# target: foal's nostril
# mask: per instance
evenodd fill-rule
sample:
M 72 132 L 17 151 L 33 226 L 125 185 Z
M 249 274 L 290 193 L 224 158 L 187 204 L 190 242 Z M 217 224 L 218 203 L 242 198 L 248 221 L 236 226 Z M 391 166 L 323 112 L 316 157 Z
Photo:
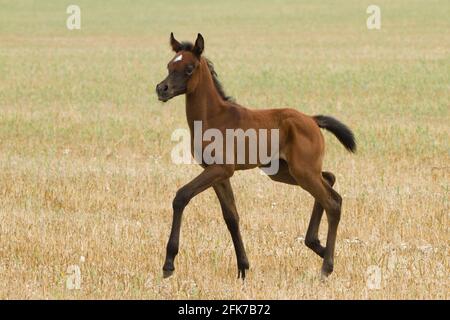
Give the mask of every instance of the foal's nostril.
M 156 90 L 158 94 L 165 93 L 168 91 L 168 85 L 164 84 L 159 84 L 156 86 Z

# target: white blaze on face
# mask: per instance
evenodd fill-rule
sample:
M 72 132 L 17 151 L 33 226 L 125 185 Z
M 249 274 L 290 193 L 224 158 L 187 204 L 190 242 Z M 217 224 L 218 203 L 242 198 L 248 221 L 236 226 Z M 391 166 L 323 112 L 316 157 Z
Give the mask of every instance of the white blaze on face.
M 182 60 L 182 54 L 181 54 L 177 56 L 173 59 L 173 63 L 177 62 Z

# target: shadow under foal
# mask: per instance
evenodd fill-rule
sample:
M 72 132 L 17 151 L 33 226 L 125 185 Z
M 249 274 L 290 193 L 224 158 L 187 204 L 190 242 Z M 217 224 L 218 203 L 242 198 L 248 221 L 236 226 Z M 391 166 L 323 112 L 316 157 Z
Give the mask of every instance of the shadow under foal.
M 225 134 L 226 129 L 258 130 L 263 129 L 279 129 L 278 159 L 280 168 L 277 173 L 269 176 L 272 180 L 294 185 L 299 185 L 313 196 L 315 200 L 305 240 L 305 244 L 324 260 L 321 270 L 322 276 L 328 276 L 333 270 L 333 263 L 337 230 L 341 214 L 342 197 L 332 188 L 336 178 L 331 172 L 322 172 L 322 162 L 324 155 L 324 140 L 320 128 L 328 130 L 334 134 L 347 150 L 355 153 L 356 147 L 354 136 L 350 129 L 336 119 L 326 116 L 309 116 L 292 109 L 278 109 L 250 110 L 239 105 L 226 96 L 218 79 L 211 62 L 202 56 L 204 48 L 204 39 L 199 33 L 194 44 L 186 42 L 179 43 L 171 33 L 170 40 L 171 46 L 176 55 L 168 64 L 168 77 L 155 87 L 159 100 L 165 102 L 174 97 L 182 94 L 186 94 L 186 116 L 191 135 L 191 148 L 194 155 L 194 121 L 201 121 L 203 130 L 214 128 Z M 239 227 L 239 220 L 230 180 L 235 170 L 244 170 L 258 167 L 263 168 L 264 164 L 259 161 L 255 163 L 218 163 L 208 164 L 201 162 L 204 171 L 190 182 L 178 190 L 173 201 L 173 218 L 171 231 L 167 246 L 166 257 L 163 269 L 164 278 L 172 275 L 174 268 L 174 260 L 178 252 L 181 222 L 183 210 L 191 199 L 212 186 L 220 202 L 224 219 L 231 235 L 237 258 L 238 276 L 244 278 L 249 265 Z M 324 209 L 328 219 L 328 233 L 325 247 L 321 245 L 318 236 L 319 227 Z M 236 160 L 236 149 L 225 151 L 232 154 Z M 202 141 L 202 149 L 212 142 Z

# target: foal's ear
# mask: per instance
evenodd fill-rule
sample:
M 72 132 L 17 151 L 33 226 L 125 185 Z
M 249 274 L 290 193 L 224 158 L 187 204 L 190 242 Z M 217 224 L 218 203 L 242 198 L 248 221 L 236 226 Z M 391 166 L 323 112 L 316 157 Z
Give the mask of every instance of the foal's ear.
M 195 43 L 193 50 L 192 50 L 194 54 L 198 57 L 201 55 L 204 49 L 204 40 L 201 34 L 199 32 L 196 40 Z
M 181 45 L 174 37 L 173 32 L 171 32 L 170 39 L 170 43 L 173 50 L 173 51 L 178 52 L 181 50 Z

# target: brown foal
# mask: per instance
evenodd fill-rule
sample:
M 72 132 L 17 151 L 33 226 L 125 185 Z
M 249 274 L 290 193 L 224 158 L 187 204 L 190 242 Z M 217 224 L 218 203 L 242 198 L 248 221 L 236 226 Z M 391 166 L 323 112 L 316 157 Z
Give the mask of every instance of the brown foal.
M 170 44 L 176 55 L 168 64 L 169 76 L 155 87 L 160 101 L 165 102 L 178 95 L 186 94 L 186 116 L 191 135 L 191 149 L 194 154 L 194 121 L 201 121 L 203 130 L 214 128 L 224 133 L 226 129 L 279 129 L 279 137 L 278 155 L 279 167 L 278 173 L 268 176 L 275 181 L 300 186 L 314 197 L 315 201 L 305 240 L 305 244 L 324 260 L 321 270 L 323 277 L 332 273 L 337 230 L 341 214 L 342 197 L 332 188 L 336 178 L 331 172 L 322 172 L 322 163 L 324 155 L 324 138 L 319 128 L 326 129 L 333 133 L 349 151 L 355 152 L 356 146 L 353 134 L 348 127 L 332 117 L 322 116 L 309 116 L 292 109 L 275 109 L 251 110 L 238 105 L 226 96 L 218 80 L 211 62 L 202 56 L 204 45 L 204 39 L 199 33 L 194 45 L 188 42 L 179 43 L 171 33 Z M 173 201 L 173 220 L 163 270 L 164 277 L 170 276 L 174 270 L 174 260 L 178 252 L 181 222 L 184 209 L 191 199 L 212 186 L 219 200 L 225 222 L 230 232 L 235 249 L 237 259 L 238 277 L 244 278 L 249 265 L 239 227 L 239 218 L 230 181 L 235 171 L 267 166 L 258 160 L 257 163 L 218 163 L 208 164 L 201 162 L 204 171 L 190 182 L 178 190 Z M 319 227 L 324 209 L 328 220 L 328 233 L 325 247 L 321 245 L 318 236 Z M 229 149 L 227 153 L 233 152 L 236 159 L 236 149 Z M 203 149 L 211 142 L 202 142 Z M 250 156 L 246 154 L 247 161 Z

